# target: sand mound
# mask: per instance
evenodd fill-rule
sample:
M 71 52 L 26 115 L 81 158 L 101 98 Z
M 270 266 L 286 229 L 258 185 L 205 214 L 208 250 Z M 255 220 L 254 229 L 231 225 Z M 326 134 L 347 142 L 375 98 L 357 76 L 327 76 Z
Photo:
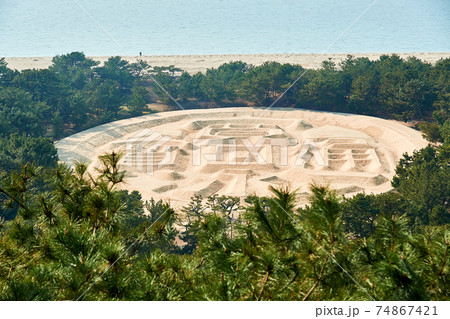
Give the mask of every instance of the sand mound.
M 175 205 L 185 205 L 195 193 L 205 197 L 215 194 L 245 197 L 250 194 L 267 195 L 268 185 L 288 185 L 305 193 L 298 198 L 304 203 L 307 199 L 308 184 L 315 182 L 329 185 L 342 194 L 353 194 L 358 192 L 375 193 L 391 190 L 389 181 L 393 176 L 396 163 L 403 153 L 422 148 L 427 144 L 419 132 L 395 122 L 371 117 L 286 109 L 272 109 L 268 112 L 257 108 L 226 108 L 216 109 L 180 111 L 160 113 L 109 123 L 68 137 L 56 143 L 59 159 L 72 165 L 76 160 L 91 160 L 90 171 L 98 163 L 97 156 L 112 150 L 121 150 L 127 154 L 122 163 L 127 172 L 127 179 L 124 187 L 140 191 L 146 200 L 152 198 L 168 200 Z
M 260 179 L 260 181 L 276 184 L 281 184 L 286 183 L 286 181 L 276 176 L 271 176 L 264 178 Z
M 187 130 L 198 130 L 202 128 L 202 127 L 198 122 L 192 121 L 188 123 L 184 125 L 183 124 L 183 128 Z
M 364 190 L 364 188 L 357 186 L 353 185 L 353 186 L 346 187 L 341 189 L 338 189 L 337 192 L 338 194 L 343 195 L 347 194 L 363 192 Z
M 185 178 L 185 176 L 177 172 L 168 170 L 157 170 L 154 172 L 154 176 L 162 180 L 175 181 L 180 180 Z
M 384 176 L 380 174 L 372 178 L 371 179 L 374 185 L 379 186 L 377 185 L 381 185 L 389 181 L 389 179 Z
M 157 193 L 164 193 L 170 190 L 172 190 L 178 187 L 177 186 L 176 184 L 171 184 L 169 185 L 163 186 L 152 190 Z
M 299 121 L 298 121 L 297 125 L 297 129 L 301 130 L 305 130 L 310 129 L 313 127 L 311 124 L 306 122 L 307 121 L 301 120 Z
M 303 138 L 318 139 L 323 138 L 328 139 L 332 138 L 347 139 L 352 139 L 350 140 L 359 139 L 364 139 L 371 140 L 372 138 L 368 135 L 361 131 L 334 126 L 328 125 L 324 125 L 324 126 L 316 128 L 309 129 L 302 134 Z

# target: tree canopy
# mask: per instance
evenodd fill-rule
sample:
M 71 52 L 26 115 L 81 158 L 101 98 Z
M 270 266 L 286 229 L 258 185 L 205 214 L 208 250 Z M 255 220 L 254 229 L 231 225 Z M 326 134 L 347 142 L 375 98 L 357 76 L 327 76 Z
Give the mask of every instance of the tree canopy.
M 124 180 L 118 165 L 120 154 L 108 154 L 100 158 L 102 165 L 96 176 L 88 175 L 85 164 L 79 163 L 71 170 L 59 165 L 53 171 L 54 177 L 44 192 L 32 187 L 42 171 L 32 165 L 23 168 L 21 172 L 2 182 L 0 192 L 8 196 L 5 205 L 18 207 L 18 215 L 11 221 L 2 221 L 0 229 L 0 300 L 430 300 L 448 300 L 448 255 L 449 237 L 448 227 L 419 225 L 411 229 L 408 216 L 399 211 L 370 213 L 373 223 L 355 238 L 358 229 L 352 228 L 358 217 L 347 214 L 349 207 L 334 191 L 322 186 L 312 186 L 309 206 L 296 210 L 296 193 L 286 188 L 272 188 L 272 197 L 250 196 L 242 204 L 238 198 L 216 196 L 206 199 L 197 196 L 182 210 L 190 216 L 186 221 L 168 204 L 161 201 L 140 202 L 140 194 L 117 190 L 117 186 Z M 370 209 L 370 200 L 364 205 L 360 204 L 355 208 Z M 186 247 L 175 238 L 186 240 Z

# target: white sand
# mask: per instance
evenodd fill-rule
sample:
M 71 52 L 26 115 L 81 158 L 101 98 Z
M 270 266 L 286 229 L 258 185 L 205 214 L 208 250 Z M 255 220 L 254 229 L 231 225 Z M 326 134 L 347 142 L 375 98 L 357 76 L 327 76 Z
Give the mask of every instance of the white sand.
M 130 62 L 135 62 L 138 58 L 147 62 L 152 66 L 165 66 L 174 65 L 190 73 L 205 72 L 207 68 L 217 67 L 227 62 L 234 61 L 243 61 L 255 65 L 259 65 L 267 61 L 276 61 L 282 63 L 300 64 L 305 68 L 319 68 L 322 61 L 330 59 L 338 64 L 348 56 L 345 52 L 341 54 L 258 54 L 212 55 L 184 55 L 162 56 L 125 56 L 124 59 Z M 30 69 L 40 69 L 50 67 L 52 58 L 50 57 L 7 57 L 6 60 L 10 68 L 19 70 Z M 414 56 L 426 62 L 434 63 L 440 59 L 450 57 L 450 52 L 440 53 L 426 52 L 428 53 L 397 53 L 400 57 L 405 58 Z M 356 57 L 367 57 L 372 60 L 376 60 L 383 54 L 392 54 L 390 53 L 351 53 Z M 91 58 L 102 63 L 110 57 L 103 56 L 95 56 Z
M 222 195 L 244 196 L 252 194 L 267 195 L 269 185 L 289 185 L 300 190 L 302 204 L 306 201 L 309 184 L 313 182 L 329 185 L 341 193 L 349 196 L 357 192 L 378 193 L 391 189 L 390 182 L 397 162 L 404 152 L 410 152 L 428 145 L 420 133 L 397 122 L 364 116 L 285 109 L 264 110 L 255 108 L 225 108 L 214 109 L 165 112 L 110 123 L 81 132 L 57 142 L 58 153 L 61 160 L 70 164 L 77 160 L 90 160 L 90 170 L 99 165 L 97 156 L 111 150 L 127 152 L 122 166 L 129 172 L 124 188 L 141 191 L 144 199 L 157 198 L 168 200 L 176 207 L 185 205 L 195 193 L 209 196 L 216 193 Z M 147 151 L 154 150 L 152 166 Z M 222 157 L 215 155 L 222 149 Z

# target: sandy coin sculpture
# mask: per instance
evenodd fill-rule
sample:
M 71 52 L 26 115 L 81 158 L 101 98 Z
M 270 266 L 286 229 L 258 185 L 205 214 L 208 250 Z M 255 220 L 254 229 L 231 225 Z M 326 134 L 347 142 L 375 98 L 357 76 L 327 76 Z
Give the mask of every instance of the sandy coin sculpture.
M 245 107 L 164 112 L 114 122 L 96 127 L 68 137 L 56 143 L 60 160 L 72 166 L 75 161 L 89 162 L 90 171 L 99 166 L 98 156 L 113 151 L 124 153 L 121 164 L 127 175 L 124 188 L 139 191 L 146 200 L 151 198 L 168 200 L 175 206 L 184 206 L 196 193 L 205 197 L 215 194 L 244 197 L 251 195 L 266 196 L 270 185 L 286 185 L 298 190 L 300 204 L 307 202 L 310 183 L 328 185 L 343 195 L 350 196 L 358 192 L 378 193 L 390 190 L 396 164 L 405 152 L 409 153 L 428 145 L 419 132 L 397 122 L 366 116 L 308 111 L 295 109 L 272 109 L 268 110 Z

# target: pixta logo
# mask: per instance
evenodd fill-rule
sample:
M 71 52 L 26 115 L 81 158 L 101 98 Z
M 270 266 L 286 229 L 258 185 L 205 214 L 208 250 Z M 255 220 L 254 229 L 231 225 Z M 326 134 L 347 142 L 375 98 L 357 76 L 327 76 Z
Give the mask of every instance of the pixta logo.
M 152 131 L 149 129 L 144 129 L 127 140 L 126 145 L 125 165 L 132 168 L 136 169 L 137 171 L 153 175 L 154 171 L 161 168 L 165 165 L 171 162 L 173 153 L 172 147 L 164 144 L 171 140 L 170 137 L 164 135 L 159 132 Z
M 288 138 L 263 138 L 258 139 L 246 138 L 205 138 L 193 139 L 191 143 L 185 142 L 190 148 L 187 154 L 191 156 L 191 166 L 199 166 L 210 163 L 219 163 L 230 166 L 267 165 L 275 163 L 280 167 L 287 166 L 294 159 L 293 166 L 304 167 L 306 163 L 315 160 L 317 166 L 325 166 L 326 164 L 320 151 L 313 139 L 305 139 L 301 147 L 296 139 Z M 148 129 L 144 129 L 127 140 L 126 145 L 125 165 L 140 172 L 153 175 L 155 171 L 173 162 L 176 156 L 176 150 L 180 148 L 174 143 L 180 143 L 158 132 Z
M 192 143 L 193 147 L 192 156 L 192 162 L 193 166 L 199 166 L 207 162 L 220 162 L 225 163 L 231 166 L 240 165 L 244 166 L 253 164 L 260 165 L 266 165 L 277 162 L 278 166 L 288 166 L 289 160 L 290 149 L 299 145 L 296 139 L 288 138 L 259 138 L 254 142 L 250 139 L 244 138 L 242 139 L 229 138 L 225 139 L 194 139 Z M 326 165 L 322 155 L 314 141 L 311 139 L 305 139 L 299 152 L 294 154 L 295 160 L 294 166 L 303 166 L 309 161 L 314 158 L 318 166 L 322 166 Z M 278 148 L 278 152 L 273 151 Z

